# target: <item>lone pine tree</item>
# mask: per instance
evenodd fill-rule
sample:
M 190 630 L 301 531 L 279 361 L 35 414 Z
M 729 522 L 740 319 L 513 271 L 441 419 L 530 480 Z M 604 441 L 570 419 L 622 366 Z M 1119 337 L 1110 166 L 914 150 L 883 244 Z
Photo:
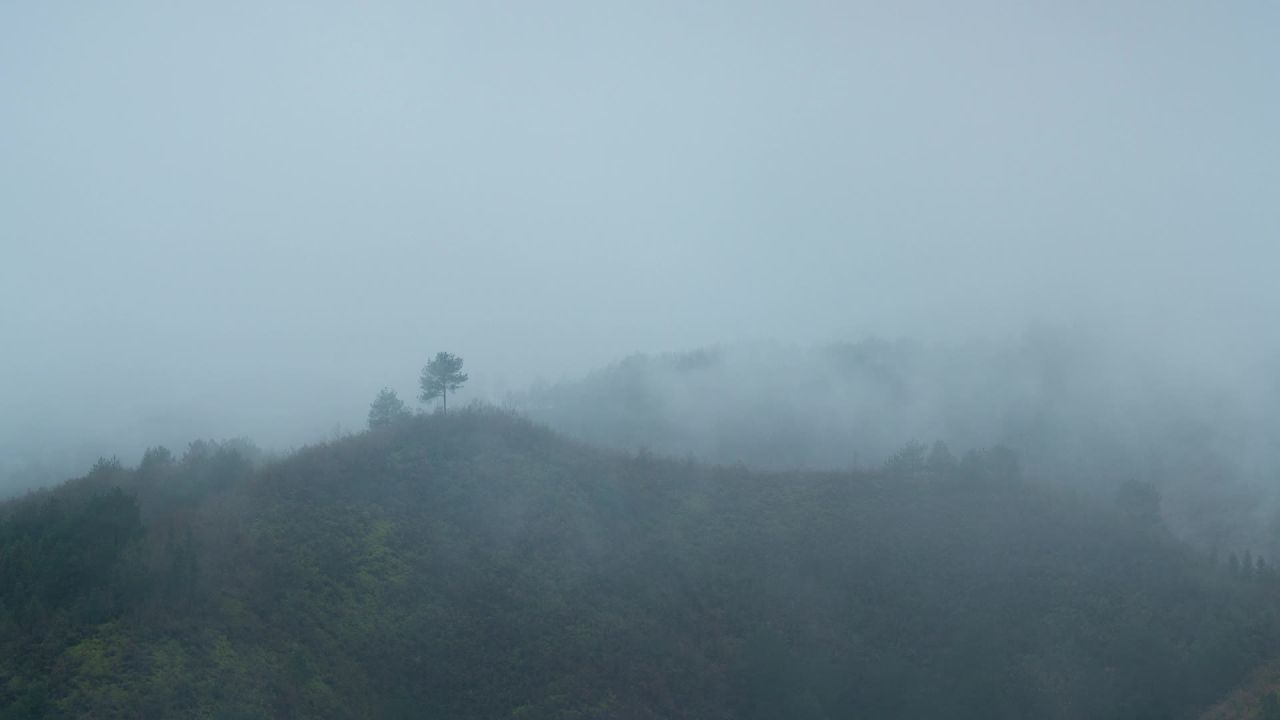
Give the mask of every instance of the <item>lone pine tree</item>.
M 447 394 L 456 391 L 469 379 L 467 374 L 461 372 L 463 361 L 460 357 L 447 352 L 439 352 L 422 370 L 420 382 L 422 392 L 418 398 L 423 402 L 429 402 L 438 397 L 442 399 L 442 409 L 447 414 Z

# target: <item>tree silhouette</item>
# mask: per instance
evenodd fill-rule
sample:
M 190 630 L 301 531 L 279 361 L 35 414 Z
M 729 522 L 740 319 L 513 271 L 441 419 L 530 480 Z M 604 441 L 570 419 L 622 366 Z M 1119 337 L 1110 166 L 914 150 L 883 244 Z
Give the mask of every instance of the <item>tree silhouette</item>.
M 447 414 L 447 397 L 449 392 L 454 392 L 459 388 L 469 379 L 467 374 L 461 372 L 463 360 L 457 356 L 447 352 L 440 352 L 423 368 L 420 380 L 421 392 L 419 399 L 423 402 L 429 402 L 439 396 L 442 400 L 442 409 Z
M 925 462 L 925 466 L 934 473 L 943 474 L 950 474 L 957 468 L 957 460 L 943 441 L 939 440 L 934 443 L 930 452 Z
M 410 413 L 393 389 L 383 387 L 371 405 L 368 416 L 368 425 L 371 430 L 393 424 L 397 421 L 408 417 Z

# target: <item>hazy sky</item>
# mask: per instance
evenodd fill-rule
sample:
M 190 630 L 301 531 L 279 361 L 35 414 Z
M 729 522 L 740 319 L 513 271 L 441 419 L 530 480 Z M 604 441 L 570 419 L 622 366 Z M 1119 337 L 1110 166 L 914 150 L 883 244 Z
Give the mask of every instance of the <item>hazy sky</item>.
M 476 396 L 581 372 L 627 353 L 765 338 L 804 343 L 870 335 L 941 337 L 1013 331 L 1029 322 L 1094 323 L 1105 316 L 1130 331 L 1224 345 L 1275 337 L 1280 226 L 1280 4 L 1273 2 L 585 2 L 45 2 L 6 0 L 0 10 L 0 444 L 54 431 L 152 437 L 177 427 L 286 443 L 340 423 L 356 425 L 376 389 L 387 383 L 409 396 L 427 354 L 445 348 L 465 356 Z

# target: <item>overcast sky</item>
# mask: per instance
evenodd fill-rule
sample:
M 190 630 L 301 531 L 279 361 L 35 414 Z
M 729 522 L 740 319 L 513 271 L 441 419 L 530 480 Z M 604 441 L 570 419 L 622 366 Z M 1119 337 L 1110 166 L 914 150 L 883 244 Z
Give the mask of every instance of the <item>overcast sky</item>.
M 1280 4 L 1269 1 L 1213 2 L 573 2 L 46 2 L 7 0 L 0 15 L 0 448 L 41 432 L 156 437 L 177 426 L 213 436 L 247 434 L 268 443 L 295 442 L 338 424 L 357 425 L 374 392 L 385 383 L 410 396 L 427 355 L 445 348 L 466 358 L 473 397 L 582 372 L 626 354 L 764 338 L 804 344 L 874 335 L 943 338 L 1014 331 L 1030 322 L 1113 323 L 1129 332 L 1241 348 L 1275 336 L 1280 215 Z

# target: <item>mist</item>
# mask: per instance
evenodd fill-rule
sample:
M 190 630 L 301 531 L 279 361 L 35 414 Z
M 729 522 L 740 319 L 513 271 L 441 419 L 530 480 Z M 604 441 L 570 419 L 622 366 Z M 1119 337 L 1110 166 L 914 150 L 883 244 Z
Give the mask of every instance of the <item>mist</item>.
M 419 368 L 438 349 L 464 356 L 472 379 L 460 399 L 500 402 L 535 385 L 570 382 L 632 354 L 771 343 L 802 349 L 875 337 L 951 347 L 985 343 L 1015 347 L 1041 327 L 1101 350 L 1097 374 L 1076 377 L 1086 396 L 1119 409 L 1160 393 L 1133 390 L 1132 379 L 1197 377 L 1190 415 L 1213 421 L 1216 392 L 1250 409 L 1232 417 L 1265 416 L 1274 401 L 1280 170 L 1278 55 L 1272 35 L 1280 10 L 1269 4 L 1041 4 L 667 3 L 221 3 L 209 9 L 126 1 L 108 6 L 8 3 L 0 13 L 0 474 L 24 472 L 22 483 L 55 481 L 105 454 L 131 461 L 150 445 L 242 436 L 282 449 L 362 426 L 370 399 L 384 385 L 412 398 Z M 882 444 L 941 436 L 936 415 L 907 413 Z

